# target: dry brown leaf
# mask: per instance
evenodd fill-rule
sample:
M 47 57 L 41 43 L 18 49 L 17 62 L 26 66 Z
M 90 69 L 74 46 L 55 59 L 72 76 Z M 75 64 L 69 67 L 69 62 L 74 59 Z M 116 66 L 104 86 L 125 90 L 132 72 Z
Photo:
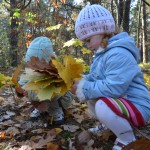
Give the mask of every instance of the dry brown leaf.
M 92 138 L 87 144 L 88 147 L 90 147 L 94 144 L 94 140 Z
M 15 89 L 17 93 L 21 94 L 23 94 L 24 91 L 25 90 L 20 87 L 22 86 L 17 86 Z M 22 96 L 23 96 L 24 95 L 22 95 Z M 19 96 L 18 95 L 18 97 L 19 97 Z
M 30 139 L 30 140 L 35 141 L 36 141 L 42 138 L 43 137 L 39 136 L 35 135 L 37 136 L 32 136 Z
M 101 136 L 101 138 L 107 141 L 108 141 L 109 137 L 112 135 L 113 135 L 111 131 L 110 130 L 106 130 L 102 132 L 101 132 L 99 136 Z
M 69 140 L 69 150 L 75 150 L 77 149 L 73 146 L 74 142 L 70 139 Z
M 80 123 L 85 119 L 83 115 L 76 114 L 72 114 L 72 115 L 78 123 Z
M 5 131 L 6 133 L 6 135 L 16 136 L 15 135 L 20 133 L 18 129 L 19 128 L 14 127 L 10 127 Z
M 22 145 L 24 146 L 20 146 L 22 147 L 17 150 L 33 150 L 31 149 L 33 148 L 28 145 Z
M 73 125 L 61 125 L 64 129 L 65 130 L 72 132 L 74 132 L 79 129 L 79 126 Z
M 20 72 L 22 68 L 22 66 L 18 66 L 13 74 L 12 79 L 12 81 L 15 85 L 20 86 L 18 82 L 18 77 Z
M 0 102 L 1 104 L 4 100 L 4 98 L 2 97 L 0 97 Z
M 0 94 L 4 93 L 2 92 L 4 91 L 0 90 Z
M 37 133 L 38 134 L 46 132 L 47 131 L 43 131 L 45 130 L 43 129 L 39 128 L 41 129 L 32 130 L 32 133 Z
M 37 57 L 33 57 L 35 56 L 31 57 L 31 61 L 27 62 L 27 66 L 37 72 L 39 72 L 43 74 L 54 76 L 58 77 L 56 76 L 58 76 L 58 72 L 54 65 L 53 65 L 52 61 L 48 62 L 47 62 L 43 59 L 41 60 Z
M 0 122 L 0 124 L 2 124 L 4 126 L 9 126 L 14 124 L 15 122 L 9 119 L 9 120 L 2 122 Z
M 56 135 L 60 133 L 61 131 L 62 133 L 62 129 L 60 128 L 54 128 L 50 130 L 47 134 L 47 135 L 51 134 L 49 135 Z
M 47 150 L 58 150 L 59 146 L 50 142 L 47 144 Z
M 78 136 L 78 140 L 79 144 L 86 144 L 87 146 L 87 143 L 91 140 L 92 136 L 92 134 L 88 131 L 85 131 L 81 132 Z
M 150 150 L 150 140 L 139 139 L 141 140 L 136 140 L 136 141 L 131 143 L 124 148 L 122 149 L 125 150 L 133 150 L 131 149 L 136 150 Z
M 61 0 L 64 5 L 66 2 L 66 0 Z
M 38 141 L 39 142 L 35 144 L 34 147 L 37 148 L 42 148 L 42 147 L 47 145 L 48 142 L 54 141 L 55 136 L 48 135 L 48 136 L 45 137 L 47 138 L 43 138 L 43 137 Z

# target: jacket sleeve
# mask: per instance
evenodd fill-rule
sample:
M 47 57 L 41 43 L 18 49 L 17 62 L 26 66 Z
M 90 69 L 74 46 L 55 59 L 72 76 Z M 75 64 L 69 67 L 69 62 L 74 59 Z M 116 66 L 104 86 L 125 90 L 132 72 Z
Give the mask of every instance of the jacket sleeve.
M 85 78 L 84 83 L 84 85 L 82 82 L 82 87 L 80 87 L 82 94 L 84 94 L 86 100 L 95 99 L 101 97 L 120 97 L 125 95 L 127 89 L 131 83 L 133 79 L 137 74 L 140 70 L 134 57 L 127 57 L 127 55 L 122 53 L 114 53 L 112 54 L 107 56 L 104 63 L 105 69 L 104 74 L 105 78 L 103 79 L 98 79 L 94 81 L 87 78 Z M 99 74 L 101 73 L 100 71 Z

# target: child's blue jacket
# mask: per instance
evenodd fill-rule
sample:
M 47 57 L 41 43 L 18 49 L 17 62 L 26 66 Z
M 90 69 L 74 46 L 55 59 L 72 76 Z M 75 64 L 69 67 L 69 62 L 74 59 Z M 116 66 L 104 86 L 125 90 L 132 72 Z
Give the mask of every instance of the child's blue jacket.
M 85 80 L 86 79 L 83 86 L 83 95 L 84 93 L 86 99 L 88 100 L 92 99 L 96 99 L 100 97 L 109 97 L 113 98 L 124 97 L 133 103 L 138 109 L 142 114 L 146 122 L 150 117 L 150 95 L 148 89 L 145 84 L 144 82 L 143 75 L 140 68 L 139 69 L 138 63 L 140 59 L 139 51 L 137 47 L 135 45 L 134 39 L 127 34 L 129 33 L 123 32 L 114 36 L 108 40 L 108 45 L 106 49 L 102 52 L 95 54 L 95 56 L 92 62 L 89 74 L 85 76 Z

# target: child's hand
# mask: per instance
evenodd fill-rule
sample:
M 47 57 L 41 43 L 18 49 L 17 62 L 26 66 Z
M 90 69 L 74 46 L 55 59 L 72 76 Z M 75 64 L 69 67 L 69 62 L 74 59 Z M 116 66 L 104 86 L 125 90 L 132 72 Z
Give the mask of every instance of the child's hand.
M 71 90 L 70 91 L 74 94 L 76 94 L 77 84 L 78 86 L 79 81 L 75 81 L 73 85 Z
M 79 102 L 84 103 L 82 102 L 86 102 L 86 100 L 84 94 L 79 90 L 82 90 L 81 87 L 80 87 L 82 82 L 84 82 L 84 79 L 83 81 L 81 80 L 77 81 L 75 81 L 72 87 L 71 92 L 76 95 L 79 101 Z

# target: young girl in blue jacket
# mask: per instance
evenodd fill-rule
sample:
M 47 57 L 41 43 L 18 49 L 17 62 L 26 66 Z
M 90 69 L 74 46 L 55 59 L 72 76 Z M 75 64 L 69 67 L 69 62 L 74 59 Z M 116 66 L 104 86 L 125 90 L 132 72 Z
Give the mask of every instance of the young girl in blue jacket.
M 93 5 L 88 5 L 80 11 L 75 24 L 75 32 L 76 36 L 86 44 L 88 48 L 94 51 L 95 55 L 91 65 L 89 74 L 84 75 L 82 79 L 74 84 L 73 89 L 81 102 L 86 102 L 91 110 L 95 115 L 98 120 L 102 123 L 101 130 L 107 127 L 109 129 L 115 134 L 117 138 L 114 145 L 113 150 L 121 150 L 123 147 L 131 142 L 136 140 L 133 130 L 132 126 L 139 127 L 143 127 L 150 118 L 150 97 L 148 89 L 144 82 L 143 75 L 140 68 L 139 69 L 138 63 L 140 58 L 138 49 L 135 45 L 134 39 L 125 32 L 117 33 L 115 25 L 114 19 L 109 11 L 100 5 L 95 4 Z

